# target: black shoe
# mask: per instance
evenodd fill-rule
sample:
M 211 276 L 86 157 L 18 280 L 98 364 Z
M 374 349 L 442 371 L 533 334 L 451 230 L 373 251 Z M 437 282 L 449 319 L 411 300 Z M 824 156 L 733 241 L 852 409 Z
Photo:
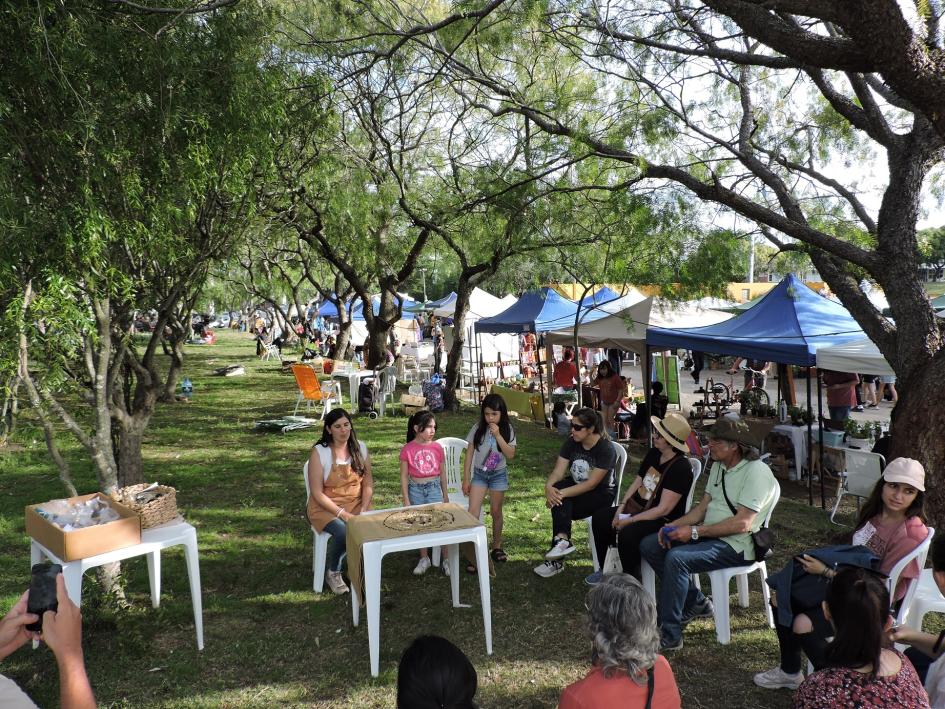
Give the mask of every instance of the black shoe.
M 684 645 L 682 635 L 676 640 L 672 642 L 661 637 L 660 642 L 660 648 L 659 646 L 660 653 L 675 651 L 682 649 Z
M 702 602 L 693 606 L 689 611 L 684 613 L 680 621 L 681 625 L 685 626 L 697 619 L 714 617 L 714 607 L 711 598 L 705 598 Z

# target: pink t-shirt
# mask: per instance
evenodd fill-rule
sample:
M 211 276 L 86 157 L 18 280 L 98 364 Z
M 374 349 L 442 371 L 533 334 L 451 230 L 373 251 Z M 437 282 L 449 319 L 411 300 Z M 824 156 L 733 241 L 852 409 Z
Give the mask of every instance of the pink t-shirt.
M 400 452 L 399 461 L 406 462 L 409 476 L 415 478 L 436 478 L 440 476 L 445 459 L 444 451 L 438 443 L 422 444 L 415 440 L 406 444 Z
M 897 524 L 882 525 L 882 515 L 875 515 L 854 533 L 853 543 L 866 546 L 880 558 L 880 571 L 887 575 L 897 563 L 925 540 L 928 534 L 928 527 L 917 517 L 911 517 Z M 902 573 L 898 581 L 893 601 L 897 601 L 904 597 L 908 581 L 919 576 L 918 562 L 913 561 Z

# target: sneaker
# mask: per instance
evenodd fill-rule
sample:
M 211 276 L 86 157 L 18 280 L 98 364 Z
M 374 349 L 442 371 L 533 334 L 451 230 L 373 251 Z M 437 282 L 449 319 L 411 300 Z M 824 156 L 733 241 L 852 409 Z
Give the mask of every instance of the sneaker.
M 602 580 L 603 572 L 599 570 L 594 572 L 590 575 L 584 578 L 587 585 L 594 586 L 598 585 Z
M 534 572 L 538 575 L 545 578 L 549 578 L 564 571 L 563 563 L 558 561 L 545 561 L 534 568 Z
M 857 405 L 852 408 L 853 413 L 854 412 L 863 412 L 865 408 L 861 405 Z
M 441 565 L 442 573 L 449 578 L 450 574 L 450 568 L 448 559 L 442 559 Z
M 412 574 L 420 576 L 424 574 L 432 566 L 431 562 L 429 557 L 421 557 L 418 563 L 414 569 Z
M 667 640 L 661 637 L 659 651 L 662 653 L 677 651 L 683 648 L 684 644 L 682 636 L 680 636 L 677 640 L 673 641 Z
M 553 543 L 550 549 L 545 555 L 545 559 L 552 561 L 560 559 L 576 550 L 575 548 L 569 539 L 558 538 Z
M 329 570 L 326 581 L 329 587 L 335 595 L 341 595 L 348 592 L 349 590 L 343 579 L 340 571 L 334 572 Z
M 710 598 L 705 598 L 703 602 L 692 607 L 688 612 L 684 612 L 680 622 L 684 626 L 697 619 L 714 617 L 714 607 Z
M 783 688 L 796 690 L 804 680 L 803 672 L 799 672 L 792 674 L 786 673 L 778 666 L 767 671 L 759 673 L 754 676 L 754 683 L 760 687 L 770 689 L 779 689 Z

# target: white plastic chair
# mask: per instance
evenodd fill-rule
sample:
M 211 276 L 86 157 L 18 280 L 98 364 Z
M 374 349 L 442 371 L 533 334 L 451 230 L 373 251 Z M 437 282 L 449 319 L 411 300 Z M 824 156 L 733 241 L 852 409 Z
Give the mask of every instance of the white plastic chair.
M 843 496 L 852 495 L 857 497 L 857 511 L 859 511 L 860 499 L 869 497 L 882 474 L 882 470 L 885 466 L 885 460 L 882 455 L 876 453 L 847 449 L 844 450 L 845 470 L 836 474 L 840 479 L 840 486 L 837 494 L 836 501 L 830 516 L 830 521 L 833 522 Z
M 756 571 L 760 573 L 763 599 L 769 627 L 774 628 L 774 621 L 770 601 L 770 590 L 767 584 L 767 569 L 765 560 L 757 560 L 748 565 L 732 567 L 706 572 L 710 580 L 714 609 L 714 617 L 717 639 L 720 644 L 728 644 L 730 640 L 729 586 L 731 579 L 735 576 L 738 592 L 739 607 L 745 608 L 749 607 L 748 575 Z M 763 526 L 768 528 L 774 510 L 778 503 L 781 493 L 780 486 L 776 483 L 774 500 L 766 516 Z
M 614 471 L 616 475 L 616 484 L 613 505 L 618 505 L 620 501 L 620 495 L 622 480 L 627 459 L 627 451 L 624 446 L 614 441 L 610 442 L 614 448 L 616 454 L 616 458 Z M 592 518 L 591 516 L 576 521 L 582 521 L 586 523 L 588 528 L 588 538 L 593 564 L 593 568 L 595 571 L 601 568 L 597 554 L 593 531 Z
M 692 470 L 692 482 L 689 490 L 685 507 L 686 511 L 691 509 L 697 483 L 703 468 L 702 462 L 697 458 L 689 458 L 689 462 Z
M 327 558 L 327 550 L 328 544 L 331 538 L 330 534 L 326 532 L 319 532 L 313 527 L 311 527 L 313 538 L 313 590 L 317 593 L 321 593 L 323 589 Z M 308 476 L 309 463 L 307 460 L 303 467 L 303 478 L 306 490 L 306 505 L 311 494 L 311 488 Z
M 911 562 L 916 561 L 920 570 L 920 577 L 925 565 L 927 555 L 936 529 L 929 527 L 926 539 L 896 564 L 889 573 L 888 586 L 891 598 L 893 597 L 900 576 Z M 914 579 L 909 582 L 909 586 L 903 598 L 896 616 L 896 624 L 904 624 L 919 587 L 918 579 Z
M 467 441 L 456 437 L 444 437 L 435 441 L 443 449 L 445 457 L 445 465 L 447 476 L 447 488 L 449 495 L 449 501 L 459 505 L 465 509 L 468 508 L 468 499 L 462 492 L 462 456 L 467 447 Z
M 934 579 L 932 569 L 923 569 L 917 583 L 912 585 L 916 586 L 916 591 L 913 596 L 905 617 L 906 624 L 917 630 L 921 630 L 924 617 L 929 612 L 945 613 L 945 600 Z
M 263 341 L 262 344 L 263 348 L 263 352 L 261 356 L 261 361 L 267 361 L 273 357 L 282 362 L 282 358 L 281 351 L 274 344 Z

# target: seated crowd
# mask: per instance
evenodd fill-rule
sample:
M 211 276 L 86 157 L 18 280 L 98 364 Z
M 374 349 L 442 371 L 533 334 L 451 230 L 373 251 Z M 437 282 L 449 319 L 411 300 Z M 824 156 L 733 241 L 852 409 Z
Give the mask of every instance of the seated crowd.
M 744 421 L 722 418 L 709 431 L 706 486 L 701 499 L 688 508 L 695 482 L 687 442 L 692 432 L 686 418 L 676 413 L 650 419 L 654 439 L 624 497 L 616 504 L 618 461 L 625 455 L 609 438 L 599 412 L 583 407 L 571 416 L 569 430 L 545 484 L 545 502 L 551 517 L 551 544 L 534 573 L 546 578 L 562 572 L 565 558 L 575 550 L 571 534 L 574 521 L 589 520 L 598 563 L 617 555 L 622 572 L 595 571 L 585 580 L 591 587 L 585 599 L 591 663 L 587 676 L 562 690 L 561 709 L 628 707 L 678 708 L 682 704 L 672 669 L 663 654 L 682 648 L 685 628 L 693 619 L 713 617 L 713 605 L 694 582 L 694 574 L 751 564 L 768 554 L 763 526 L 779 497 L 779 486 L 769 467 L 759 458 L 760 434 Z M 913 560 L 891 590 L 886 579 L 891 570 L 929 537 L 924 517 L 925 471 L 915 459 L 895 458 L 886 466 L 845 544 L 806 550 L 768 578 L 780 657 L 780 665 L 753 677 L 759 688 L 795 690 L 795 707 L 945 707 L 945 631 L 936 636 L 893 625 L 890 615 L 922 571 Z M 347 521 L 371 508 L 374 486 L 367 446 L 358 440 L 350 415 L 340 408 L 326 414 L 321 435 L 308 457 L 308 517 L 312 526 L 332 535 L 327 582 L 335 594 L 348 592 L 342 576 Z M 396 706 L 474 708 L 477 672 L 464 653 L 443 637 L 423 636 L 414 640 L 400 659 Z M 482 403 L 480 420 L 471 428 L 462 484 L 477 517 L 488 493 L 493 516 L 493 561 L 502 562 L 502 499 L 508 486 L 507 461 L 514 458 L 516 440 L 503 399 L 491 395 Z M 64 707 L 95 706 L 82 661 L 80 615 L 66 594 L 61 574 L 57 580 L 59 611 L 45 613 L 42 635 L 25 629 L 38 618 L 26 612 L 27 593 L 0 622 L 0 660 L 33 638 L 43 638 L 58 658 Z M 411 417 L 400 461 L 404 504 L 420 504 L 447 499 L 443 453 L 434 442 L 437 421 L 425 410 Z M 16 687 L 0 675 L 0 705 L 34 706 Z M 935 582 L 945 593 L 945 539 L 931 546 Z M 642 587 L 642 570 L 648 565 L 660 581 L 656 599 Z M 423 574 L 431 565 L 424 549 L 414 573 Z M 801 666 L 802 651 L 815 670 L 805 678 Z M 912 646 L 904 655 L 894 648 L 894 642 Z

